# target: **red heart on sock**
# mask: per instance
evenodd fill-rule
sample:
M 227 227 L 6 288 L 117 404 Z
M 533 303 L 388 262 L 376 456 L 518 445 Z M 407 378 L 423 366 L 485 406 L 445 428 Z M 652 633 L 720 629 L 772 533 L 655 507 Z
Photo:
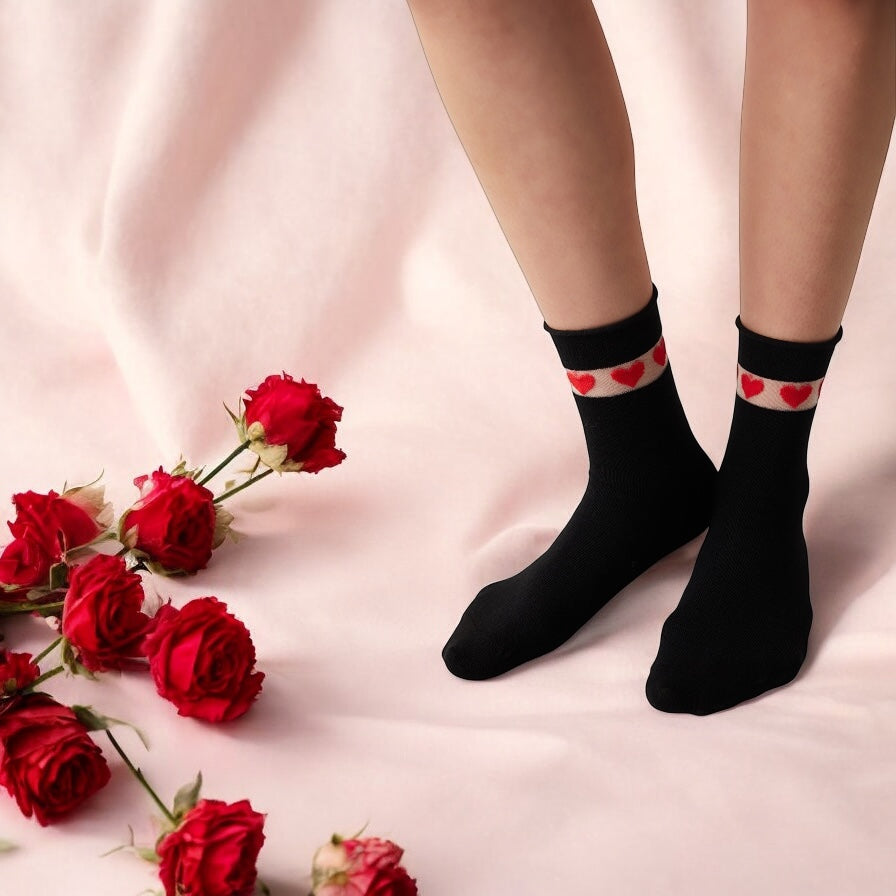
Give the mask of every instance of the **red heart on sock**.
M 572 385 L 583 395 L 587 393 L 594 385 L 596 381 L 593 375 L 585 373 L 579 373 L 572 371 L 567 371 L 568 378 Z
M 661 338 L 660 342 L 654 349 L 652 355 L 653 359 L 659 366 L 663 366 L 665 364 L 667 356 L 664 338 Z
M 764 381 L 759 378 L 755 378 L 744 372 L 741 376 L 741 383 L 744 394 L 747 398 L 753 397 L 763 391 L 764 387 Z
M 645 369 L 645 364 L 639 360 L 626 367 L 615 368 L 611 372 L 611 377 L 616 381 L 633 388 L 642 377 Z
M 794 385 L 789 384 L 784 386 L 779 390 L 781 398 L 794 409 L 807 400 L 812 392 L 812 388 L 811 384 L 806 384 L 798 387 Z

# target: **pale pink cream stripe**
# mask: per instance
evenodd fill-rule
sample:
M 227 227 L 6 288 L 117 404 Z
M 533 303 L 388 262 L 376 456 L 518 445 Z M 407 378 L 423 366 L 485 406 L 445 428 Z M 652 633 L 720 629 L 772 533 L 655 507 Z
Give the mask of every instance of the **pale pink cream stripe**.
M 824 377 L 811 381 L 800 382 L 782 381 L 756 375 L 751 373 L 738 364 L 737 369 L 737 395 L 755 405 L 774 410 L 808 410 L 816 405 L 819 397 Z
M 575 393 L 587 397 L 607 397 L 626 393 L 650 384 L 660 376 L 667 366 L 667 358 L 664 340 L 662 335 L 654 347 L 631 361 L 610 367 L 581 370 L 566 369 L 567 376 Z

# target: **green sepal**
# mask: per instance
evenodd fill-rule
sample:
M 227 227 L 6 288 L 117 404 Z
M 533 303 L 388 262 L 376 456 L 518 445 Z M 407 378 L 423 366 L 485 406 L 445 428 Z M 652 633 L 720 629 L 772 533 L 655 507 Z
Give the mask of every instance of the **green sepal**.
M 338 841 L 335 839 L 332 842 L 337 845 L 345 840 L 355 840 L 359 839 L 364 832 L 368 827 L 370 823 L 369 819 L 357 832 L 353 834 L 348 837 L 341 837 Z M 334 839 L 335 838 L 339 835 L 334 834 Z
M 140 847 L 135 844 L 133 830 L 129 824 L 128 827 L 130 838 L 130 843 L 120 845 L 100 855 L 100 857 L 105 857 L 121 850 L 130 850 L 144 860 L 154 864 L 159 864 L 161 860 L 155 849 L 148 847 Z
M 62 665 L 68 670 L 76 674 L 75 668 L 77 664 L 77 662 L 72 644 L 68 639 L 64 639 L 61 645 L 61 657 Z
M 0 583 L 0 588 L 5 592 L 16 592 L 20 590 L 21 586 L 15 584 L 5 583 Z M 31 600 L 30 596 L 32 592 L 38 591 L 38 589 L 34 588 L 36 589 L 31 589 L 26 593 L 26 597 Z
M 173 803 L 173 810 L 172 814 L 179 820 L 197 804 L 202 784 L 202 775 L 200 770 L 193 781 L 182 786 L 175 795 Z
M 116 528 L 116 536 L 118 541 L 126 548 L 133 549 L 137 539 L 138 528 L 136 524 L 125 530 L 124 527 L 125 520 L 131 511 L 129 509 L 122 514 Z
M 228 407 L 226 403 L 222 402 L 223 405 L 228 414 L 231 418 L 234 423 L 238 425 L 240 418 L 235 415 Z
M 78 659 L 73 645 L 68 639 L 63 637 L 61 644 L 61 659 L 63 667 L 73 675 L 80 675 L 94 681 L 98 680 L 98 675 L 94 672 L 83 665 Z
M 75 491 L 84 488 L 88 488 L 94 485 L 101 479 L 104 474 L 104 467 L 103 469 L 97 478 L 90 482 L 76 488 Z M 63 485 L 60 495 L 65 494 L 68 490 L 67 483 L 67 479 Z
M 78 558 L 90 553 L 95 553 L 92 549 L 96 546 L 107 541 L 118 541 L 118 533 L 114 530 L 110 528 L 103 531 L 95 537 L 92 541 L 80 546 L 74 548 L 66 552 L 67 559 Z
M 134 730 L 146 749 L 150 749 L 146 736 L 137 728 L 128 722 L 111 717 L 107 717 L 96 712 L 90 706 L 72 705 L 71 708 L 75 713 L 80 722 L 90 731 L 99 730 L 107 730 L 116 724 L 124 725 Z

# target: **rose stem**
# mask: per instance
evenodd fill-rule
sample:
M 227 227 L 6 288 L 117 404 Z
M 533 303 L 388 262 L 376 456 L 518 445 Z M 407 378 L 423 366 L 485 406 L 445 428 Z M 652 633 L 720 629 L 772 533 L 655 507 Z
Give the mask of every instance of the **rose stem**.
M 34 680 L 28 687 L 33 688 L 39 684 L 51 677 L 65 670 L 64 667 L 61 665 L 44 673 Z
M 37 664 L 55 648 L 59 645 L 62 640 L 62 636 L 61 636 L 55 640 L 36 657 L 32 659 L 33 664 Z
M 176 825 L 177 821 L 160 799 L 146 779 L 140 769 L 136 768 L 124 752 L 108 728 L 105 732 L 115 749 L 119 754 L 127 766 L 157 805 L 171 824 Z
M 234 451 L 198 482 L 199 485 L 203 485 L 210 480 L 231 461 L 240 453 L 249 446 L 251 440 L 246 440 L 234 450 Z
M 257 481 L 275 471 L 270 466 L 266 471 L 252 478 L 215 498 L 213 503 L 218 503 L 228 498 Z
M 0 615 L 14 615 L 20 613 L 50 608 L 51 609 L 60 609 L 64 606 L 64 601 L 40 603 L 14 603 L 0 602 Z

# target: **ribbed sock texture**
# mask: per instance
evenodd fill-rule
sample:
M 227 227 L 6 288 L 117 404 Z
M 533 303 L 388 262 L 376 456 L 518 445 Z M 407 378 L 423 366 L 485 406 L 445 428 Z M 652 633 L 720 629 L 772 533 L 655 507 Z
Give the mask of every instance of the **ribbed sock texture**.
M 680 602 L 662 626 L 659 649 L 646 683 L 647 700 L 658 710 L 705 715 L 725 709 L 795 679 L 805 657 L 812 618 L 807 550 L 801 521 L 809 490 L 807 455 L 809 435 L 822 382 L 842 330 L 825 342 L 801 343 L 773 339 L 748 330 L 737 317 L 739 345 L 735 403 L 727 447 L 719 472 L 709 529 Z
M 468 607 L 441 653 L 450 672 L 464 679 L 489 679 L 559 647 L 626 585 L 661 558 L 700 534 L 708 523 L 716 470 L 693 436 L 680 403 L 662 337 L 656 286 L 646 307 L 629 318 L 607 326 L 580 330 L 556 330 L 546 324 L 567 374 L 583 426 L 589 459 L 589 473 L 585 492 L 570 519 L 549 548 L 523 570 L 506 579 L 486 585 Z

